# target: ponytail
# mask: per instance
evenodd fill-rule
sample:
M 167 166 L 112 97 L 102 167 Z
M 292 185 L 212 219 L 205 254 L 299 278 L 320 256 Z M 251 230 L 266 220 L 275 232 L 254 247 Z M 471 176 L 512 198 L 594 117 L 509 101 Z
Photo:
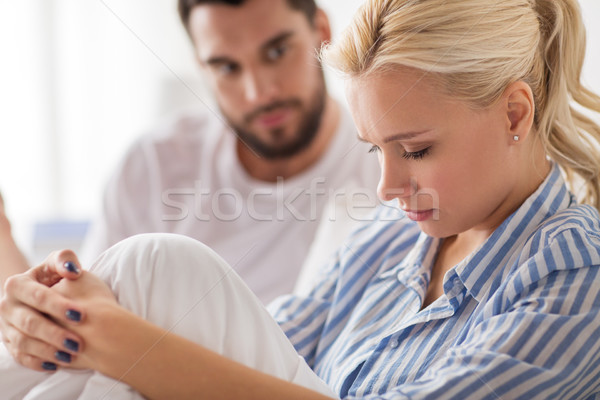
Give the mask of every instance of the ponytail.
M 541 33 L 539 62 L 543 68 L 539 87 L 535 88 L 537 105 L 536 126 L 546 149 L 546 153 L 561 166 L 573 191 L 577 194 L 581 201 L 600 208 L 600 127 L 589 118 L 573 108 L 572 102 L 584 108 L 600 113 L 600 97 L 582 86 L 580 78 L 585 54 L 585 32 L 579 7 L 575 0 L 536 0 L 534 7 L 539 19 Z

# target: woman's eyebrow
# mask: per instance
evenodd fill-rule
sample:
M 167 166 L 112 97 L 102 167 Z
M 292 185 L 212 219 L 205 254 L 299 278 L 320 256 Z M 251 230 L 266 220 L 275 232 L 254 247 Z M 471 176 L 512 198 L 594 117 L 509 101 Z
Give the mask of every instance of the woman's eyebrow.
M 391 141 L 400 140 L 408 140 L 416 137 L 420 135 L 431 131 L 431 129 L 426 129 L 428 130 L 418 131 L 412 131 L 400 133 L 398 133 L 384 139 L 384 143 L 387 143 Z M 362 142 L 370 143 L 369 141 L 363 138 L 359 135 L 357 135 L 358 140 Z
M 386 143 L 397 140 L 407 140 L 412 139 L 420 135 L 432 131 L 428 129 L 429 130 L 418 131 L 414 131 L 399 133 L 393 135 L 385 138 L 383 141 Z

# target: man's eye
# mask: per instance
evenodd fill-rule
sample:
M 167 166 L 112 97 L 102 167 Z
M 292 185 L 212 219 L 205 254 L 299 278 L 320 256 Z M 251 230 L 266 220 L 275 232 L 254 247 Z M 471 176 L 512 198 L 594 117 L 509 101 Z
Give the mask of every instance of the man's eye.
M 217 71 L 219 75 L 221 75 L 225 76 L 233 74 L 238 71 L 238 66 L 232 63 L 226 63 L 218 66 Z
M 375 153 L 380 151 L 380 148 L 378 146 L 374 145 L 369 149 L 368 153 Z
M 273 47 L 267 50 L 267 59 L 271 61 L 273 61 L 277 60 L 283 56 L 287 51 L 288 47 L 284 45 L 280 45 L 280 46 Z

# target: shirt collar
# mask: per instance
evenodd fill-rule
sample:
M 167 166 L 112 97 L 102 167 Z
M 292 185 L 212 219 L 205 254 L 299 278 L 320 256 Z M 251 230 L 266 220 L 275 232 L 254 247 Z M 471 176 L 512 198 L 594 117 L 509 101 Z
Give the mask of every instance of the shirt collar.
M 554 162 L 550 172 L 544 181 L 533 194 L 528 197 L 523 204 L 500 225 L 480 247 L 457 265 L 451 269 L 466 288 L 477 301 L 481 302 L 485 295 L 492 289 L 492 285 L 499 285 L 500 280 L 495 278 L 501 277 L 508 272 L 506 267 L 513 264 L 520 255 L 520 250 L 541 223 L 562 209 L 569 207 L 575 200 L 568 190 L 558 166 Z M 429 281 L 431 268 L 440 245 L 441 239 L 431 237 L 421 232 L 412 249 L 398 266 L 391 271 L 402 282 L 408 282 L 417 270 L 426 268 L 422 271 Z
M 518 259 L 521 249 L 529 238 L 544 221 L 555 214 L 560 210 L 569 207 L 575 200 L 568 190 L 557 164 L 553 163 L 550 172 L 544 181 L 533 194 L 529 196 L 521 206 L 502 223 L 480 247 L 455 267 L 455 271 L 467 289 L 476 300 L 481 302 L 485 295 L 500 284 L 501 280 L 496 278 L 503 277 L 508 271 L 507 266 L 511 265 Z

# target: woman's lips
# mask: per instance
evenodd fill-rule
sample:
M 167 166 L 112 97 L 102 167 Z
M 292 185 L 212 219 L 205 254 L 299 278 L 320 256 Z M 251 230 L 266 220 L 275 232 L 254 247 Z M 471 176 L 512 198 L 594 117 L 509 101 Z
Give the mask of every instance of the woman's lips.
M 418 222 L 424 221 L 430 219 L 433 215 L 433 209 L 429 209 L 431 210 L 418 211 L 404 210 L 404 213 L 405 211 L 407 217 L 412 220 Z

